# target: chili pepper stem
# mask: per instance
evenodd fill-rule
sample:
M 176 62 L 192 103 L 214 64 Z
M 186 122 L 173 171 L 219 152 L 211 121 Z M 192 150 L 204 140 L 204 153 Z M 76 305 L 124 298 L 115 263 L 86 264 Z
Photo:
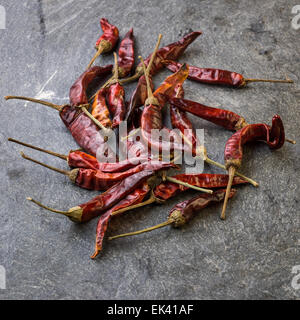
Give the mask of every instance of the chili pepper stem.
M 109 239 L 107 240 L 112 240 L 123 237 L 138 235 L 143 233 L 152 231 L 159 228 L 165 227 L 173 223 L 175 221 L 169 220 L 162 223 L 158 224 L 155 226 L 151 227 L 141 230 L 129 233 L 122 234 L 107 238 Z
M 285 141 L 292 144 L 296 144 L 296 141 L 291 139 L 285 139 Z
M 203 145 L 203 151 L 204 155 L 202 156 L 200 155 L 195 157 L 198 158 L 202 159 L 206 162 L 213 165 L 223 169 L 226 170 L 226 167 L 223 165 L 207 157 L 207 154 L 206 149 Z M 238 172 L 235 172 L 235 175 L 239 176 L 253 185 L 253 186 L 258 187 L 259 185 L 257 182 L 243 175 Z M 188 144 L 192 147 L 192 143 L 189 141 L 185 135 L 181 133 L 181 135 Z M 200 153 L 201 155 L 201 152 Z
M 61 110 L 63 106 L 59 105 L 56 105 L 52 103 L 45 101 L 33 98 L 22 96 L 4 96 L 5 100 L 15 99 L 28 101 L 44 105 L 52 108 L 56 110 L 61 111 Z
M 71 216 L 69 212 L 65 211 L 57 210 L 46 206 L 30 197 L 27 197 L 26 199 L 33 202 L 34 203 L 39 206 L 49 211 L 61 214 L 67 216 Z
M 140 55 L 139 58 L 141 61 L 142 62 L 145 76 L 147 85 L 147 94 L 148 98 L 152 98 L 153 96 L 153 92 L 152 92 L 150 83 L 149 78 L 148 68 L 146 69 L 144 61 L 142 57 Z M 149 64 L 150 66 L 150 63 Z
M 88 70 L 90 67 L 91 69 L 91 67 L 97 58 L 97 56 L 98 58 L 101 54 L 105 49 L 105 48 L 100 42 L 100 44 L 97 51 L 89 63 L 86 70 Z
M 112 212 L 111 216 L 117 215 L 130 210 L 144 206 L 146 206 L 146 205 L 154 203 L 156 200 L 154 196 L 152 194 L 149 199 L 145 201 L 135 205 L 129 206 L 119 210 Z
M 87 110 L 85 106 L 81 106 L 82 111 L 95 123 L 98 127 L 102 130 L 105 137 L 109 137 L 112 133 L 112 130 L 108 129 L 100 122 Z
M 149 63 L 147 67 L 147 73 L 150 74 L 150 73 L 154 59 L 158 50 L 162 37 L 162 34 L 159 34 L 157 42 L 154 50 L 151 56 Z
M 8 141 L 16 143 L 32 149 L 49 154 L 60 158 L 67 161 L 68 160 L 68 156 L 61 154 L 48 150 L 43 149 L 26 143 L 22 142 L 12 138 L 8 138 Z
M 236 175 L 242 178 L 247 181 L 255 187 L 257 187 L 260 185 L 257 182 L 250 178 L 249 178 L 242 174 L 236 171 L 235 174 Z M 207 157 L 205 157 L 207 158 L 203 160 L 208 163 L 216 166 L 225 170 L 226 170 L 226 167 L 220 163 L 217 162 Z
M 115 80 L 118 80 L 119 76 L 119 74 L 118 61 L 116 52 L 113 53 L 114 57 L 114 74 L 113 76 Z
M 140 70 L 132 76 L 127 78 L 123 79 L 120 80 L 120 84 L 124 84 L 132 82 L 140 78 L 143 74 L 143 70 Z
M 250 79 L 245 79 L 243 80 L 247 83 L 254 82 L 262 82 L 279 83 L 294 83 L 294 81 L 290 79 L 281 80 L 265 79 L 258 79 L 252 78 L 254 79 L 248 78 Z
M 49 169 L 65 175 L 68 176 L 70 176 L 70 171 L 68 171 L 60 169 L 57 168 L 46 164 L 34 159 L 29 157 L 22 152 L 20 152 L 21 156 L 25 159 L 38 164 L 45 167 Z
M 150 83 L 149 79 L 149 75 L 152 67 L 153 62 L 160 44 L 162 36 L 163 35 L 159 34 L 157 42 L 154 50 L 152 54 L 148 65 L 146 69 L 146 67 L 143 59 L 140 55 L 139 58 L 141 60 L 147 85 L 147 96 L 148 96 L 146 101 L 145 104 L 147 104 L 147 99 L 149 104 L 157 104 L 158 106 L 158 102 L 157 99 L 153 96 L 153 92 L 152 92 Z
M 135 129 L 128 135 L 124 137 L 121 137 L 121 141 L 124 141 L 133 136 L 140 131 L 140 128 L 136 128 L 138 129 Z
M 211 194 L 213 193 L 213 190 L 211 190 L 194 186 L 188 183 L 186 183 L 177 179 L 174 179 L 176 178 L 166 176 L 166 180 L 167 180 L 174 183 L 185 186 L 186 187 L 197 190 L 198 191 L 199 191 Z
M 119 78 L 119 71 L 118 64 L 117 55 L 114 51 L 114 69 L 113 76 L 104 83 L 100 89 L 96 91 L 96 93 L 89 98 L 89 102 L 91 102 L 96 96 L 100 91 L 100 90 L 109 86 L 110 85 L 115 83 L 116 82 L 120 82 L 118 78 Z
M 236 168 L 232 166 L 230 167 L 229 168 L 229 178 L 226 191 L 225 197 L 223 205 L 223 207 L 221 215 L 221 219 L 224 220 L 225 220 L 226 216 L 225 215 L 227 204 L 229 197 L 232 185 L 232 184 L 236 169 Z

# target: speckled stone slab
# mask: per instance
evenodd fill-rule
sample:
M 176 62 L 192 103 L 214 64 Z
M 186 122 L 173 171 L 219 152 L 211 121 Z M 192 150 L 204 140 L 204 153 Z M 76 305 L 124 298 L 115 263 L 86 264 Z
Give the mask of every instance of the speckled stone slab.
M 280 114 L 284 122 L 287 136 L 298 141 L 296 145 L 285 144 L 282 149 L 272 152 L 265 144 L 257 144 L 246 147 L 242 171 L 260 183 L 260 187 L 242 186 L 234 200 L 229 202 L 226 222 L 219 219 L 221 205 L 206 209 L 182 229 L 165 228 L 139 236 L 107 242 L 99 259 L 94 261 L 89 258 L 93 251 L 97 219 L 83 225 L 76 225 L 64 217 L 47 212 L 26 201 L 26 196 L 31 196 L 54 208 L 66 209 L 88 200 L 97 194 L 74 186 L 65 177 L 23 160 L 18 153 L 25 148 L 8 142 L 7 138 L 12 137 L 65 154 L 77 146 L 54 110 L 21 101 L 1 101 L 0 136 L 0 196 L 0 263 L 6 270 L 6 290 L 0 290 L 0 299 L 259 299 L 300 299 L 300 291 L 294 278 L 300 264 L 300 219 L 299 210 L 300 192 L 300 130 L 299 39 L 300 31 L 292 28 L 292 8 L 298 1 L 271 0 L 261 1 L 234 0 L 204 1 L 167 1 L 69 0 L 30 1 L 2 0 L 1 5 L 6 9 L 6 30 L 0 30 L 0 97 L 10 94 L 34 96 L 61 104 L 67 103 L 69 88 L 74 80 L 85 68 L 94 52 L 94 43 L 100 33 L 99 19 L 104 16 L 119 27 L 121 37 L 133 26 L 136 39 L 136 51 L 145 57 L 152 51 L 159 32 L 163 34 L 162 45 L 175 41 L 191 30 L 202 30 L 203 34 L 188 49 L 180 61 L 204 67 L 216 67 L 240 72 L 247 77 L 282 78 L 287 76 L 295 81 L 294 85 L 252 84 L 241 90 L 203 85 L 187 81 L 185 85 L 186 98 L 214 106 L 229 109 L 244 116 L 249 123 L 270 122 L 274 114 Z M 193 196 L 197 192 L 188 192 L 162 206 L 157 205 L 134 211 L 111 222 L 109 235 L 136 230 L 164 221 L 170 208 L 178 202 Z M 191 115 L 194 126 L 205 130 L 205 142 L 210 158 L 223 163 L 224 145 L 231 133 Z M 60 168 L 66 168 L 64 161 L 27 149 L 28 154 Z M 113 61 L 112 54 L 98 58 L 97 63 L 105 64 Z M 165 70 L 155 77 L 156 86 L 170 73 Z M 205 165 L 205 172 L 222 174 L 222 170 Z M 126 99 L 130 97 L 135 84 L 126 85 Z

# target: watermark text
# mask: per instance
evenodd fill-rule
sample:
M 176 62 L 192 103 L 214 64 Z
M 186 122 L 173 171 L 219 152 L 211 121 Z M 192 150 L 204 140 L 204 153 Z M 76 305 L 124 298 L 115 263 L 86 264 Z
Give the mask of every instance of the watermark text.
M 6 272 L 5 268 L 1 265 L 0 266 L 0 290 L 6 289 Z
M 293 29 L 298 30 L 300 29 L 300 5 L 295 5 L 292 9 L 292 11 L 291 11 L 293 15 L 295 15 L 292 20 L 291 23 Z

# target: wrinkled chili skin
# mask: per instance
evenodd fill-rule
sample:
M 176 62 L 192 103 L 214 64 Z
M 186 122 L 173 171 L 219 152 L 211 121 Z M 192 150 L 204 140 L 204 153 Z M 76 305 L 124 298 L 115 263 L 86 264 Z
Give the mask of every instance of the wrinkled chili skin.
M 235 131 L 239 125 L 244 119 L 240 116 L 230 111 L 222 109 L 206 106 L 196 102 L 190 100 L 177 98 L 168 97 L 169 102 L 177 107 L 181 110 L 191 113 L 199 117 L 230 130 Z
M 102 52 L 108 52 L 112 50 L 115 46 L 119 38 L 119 31 L 117 27 L 109 23 L 107 19 L 103 18 L 100 20 L 100 24 L 102 31 L 103 29 L 103 33 L 97 41 L 96 40 L 95 48 L 97 51 L 102 41 L 106 43 L 105 50 Z
M 182 202 L 177 204 L 176 206 L 172 208 L 169 214 L 169 218 L 173 215 L 175 211 L 180 214 L 183 219 L 184 219 L 185 223 L 191 220 L 198 212 L 199 211 L 208 206 L 214 203 L 217 203 L 223 201 L 226 191 L 225 189 L 215 191 L 213 194 L 210 194 L 204 193 L 191 199 Z M 229 196 L 229 199 L 233 197 L 237 191 L 235 189 L 231 189 Z M 176 223 L 175 226 L 176 228 Z
M 68 161 L 68 165 L 72 168 L 84 168 L 89 169 L 100 170 L 99 165 L 99 163 L 96 157 L 90 155 L 82 151 L 76 150 L 77 151 L 72 151 L 69 153 L 67 161 Z
M 182 151 L 190 152 L 190 149 L 183 145 L 182 144 L 182 139 L 174 132 L 168 128 L 163 127 L 162 118 L 161 108 L 155 105 L 149 104 L 144 107 L 141 119 L 141 133 L 143 140 L 147 143 L 149 148 L 153 147 L 161 152 L 162 150 L 169 151 L 177 150 Z M 156 139 L 155 135 L 151 135 L 152 130 L 156 130 L 154 129 L 160 130 L 164 129 L 164 133 L 168 135 L 168 139 L 163 139 L 165 140 L 160 141 Z
M 88 102 L 86 91 L 91 82 L 97 78 L 102 78 L 112 72 L 112 65 L 107 66 L 103 67 L 96 66 L 92 67 L 83 73 L 74 83 L 70 89 L 70 94 L 69 92 L 71 106 L 68 105 L 64 106 L 60 112 L 60 116 L 66 127 L 70 130 L 74 121 L 80 116 L 83 118 L 89 118 L 86 116 L 82 117 L 82 113 L 80 109 L 75 107 L 83 104 L 87 104 Z
M 148 161 L 148 158 L 144 157 L 137 157 L 133 158 L 129 158 L 125 160 L 119 162 L 111 163 L 98 163 L 98 169 L 104 172 L 120 172 L 125 171 L 142 163 Z
M 110 150 L 108 158 L 113 161 L 115 157 L 113 153 L 109 148 L 105 142 L 104 137 L 100 134 L 98 126 L 85 114 L 81 112 L 70 125 L 69 129 L 73 137 L 80 147 L 90 154 L 94 156 L 99 155 L 107 154 L 108 150 Z
M 101 88 L 97 93 L 91 108 L 91 114 L 105 127 L 110 128 L 112 127 L 112 123 L 110 118 L 110 114 L 107 104 L 106 106 L 106 102 L 107 88 Z
M 167 97 L 175 97 L 179 89 L 178 89 L 181 84 L 182 87 L 182 85 L 188 76 L 189 69 L 188 65 L 184 64 L 178 71 L 172 75 L 167 77 L 163 82 L 155 91 L 153 94 L 158 100 L 161 107 L 164 107 L 167 101 Z
M 98 162 L 97 158 L 86 153 L 85 152 L 76 150 L 77 151 L 71 151 L 68 156 L 68 165 L 72 168 L 83 168 L 90 169 L 99 170 L 103 172 L 108 172 L 112 173 L 117 172 L 122 172 L 134 167 L 143 162 L 148 161 L 148 158 L 144 157 L 139 157 L 127 159 L 119 162 L 109 163 Z
M 113 119 L 112 124 L 112 128 L 118 127 L 120 123 L 124 120 L 126 112 L 126 106 L 124 98 L 125 98 L 125 92 L 123 86 L 118 83 L 120 82 L 117 82 L 109 86 L 107 94 L 107 98 L 108 102 L 109 110 L 112 115 Z
M 133 136 L 134 137 L 130 137 L 126 140 L 127 156 L 129 159 L 133 157 L 134 158 L 151 158 L 151 151 L 146 142 L 138 136 L 139 138 L 138 140 L 137 137 Z M 135 132 L 135 128 L 132 129 L 132 130 L 128 132 L 129 135 L 133 133 L 134 130 Z M 122 151 L 125 152 L 125 150 Z
M 145 104 L 145 102 L 147 98 L 147 87 L 146 80 L 144 75 L 143 75 L 139 78 L 137 86 L 132 95 L 129 104 L 125 118 L 126 122 L 131 122 L 135 120 L 135 118 L 139 117 L 135 117 L 137 109 Z M 149 76 L 149 80 L 152 92 L 154 89 L 154 87 L 151 76 Z
M 78 116 L 81 112 L 80 108 L 76 108 L 69 105 L 65 105 L 59 112 L 59 115 L 61 119 L 67 128 L 69 129 L 72 123 Z
M 103 248 L 103 241 L 110 221 L 112 217 L 112 213 L 116 211 L 142 202 L 146 195 L 150 191 L 148 184 L 144 182 L 143 186 L 138 188 L 128 195 L 122 200 L 102 215 L 100 217 L 97 224 L 96 233 L 95 251 L 91 258 L 95 258 Z
M 84 150 L 93 156 L 99 155 L 108 154 L 107 158 L 114 162 L 115 160 L 115 156 L 112 150 L 105 143 L 103 136 L 100 134 L 98 126 L 85 114 L 76 108 L 68 105 L 63 107 L 59 114 L 62 120 L 68 129 L 79 146 Z
M 201 83 L 212 84 L 228 86 L 236 88 L 243 87 L 245 83 L 244 77 L 238 73 L 225 70 L 210 68 L 201 68 L 193 66 L 189 66 L 189 74 L 188 79 Z M 175 72 L 179 70 L 182 65 L 179 62 L 168 60 L 162 62 L 170 71 Z
M 157 51 L 156 57 L 154 59 L 151 70 L 150 71 L 151 75 L 154 75 L 158 73 L 164 66 L 162 62 L 162 60 L 176 60 L 183 54 L 186 49 L 197 37 L 201 35 L 201 31 L 196 31 L 188 34 L 178 41 L 161 48 Z M 148 66 L 149 63 L 151 58 L 152 54 L 150 54 L 145 61 L 145 65 Z M 141 68 L 142 64 L 140 63 L 137 68 Z
M 175 128 L 179 129 L 181 133 L 185 136 L 187 140 L 191 142 L 193 150 L 193 156 L 197 155 L 196 154 L 197 143 L 198 141 L 195 130 L 192 124 L 185 111 L 181 110 L 174 105 L 170 104 L 169 111 L 170 109 L 170 116 L 172 127 Z M 179 84 L 175 91 L 175 97 L 180 98 L 184 98 L 184 91 L 183 86 Z M 184 144 L 184 139 L 183 142 Z
M 105 192 L 97 196 L 91 200 L 86 203 L 79 205 L 83 210 L 81 218 L 81 222 L 86 222 L 102 214 L 109 209 L 136 189 L 141 185 L 149 178 L 154 175 L 154 171 L 142 171 L 121 181 L 113 186 Z
M 272 120 L 272 127 L 269 126 L 263 123 L 259 124 L 251 124 L 239 130 L 228 139 L 225 146 L 224 154 L 225 164 L 226 168 L 233 166 L 237 168 L 241 165 L 243 154 L 243 145 L 248 142 L 255 141 L 263 141 L 267 143 L 271 149 L 278 149 L 283 145 L 285 137 L 284 131 L 283 124 L 279 115 L 275 115 Z
M 195 130 L 190 120 L 185 112 L 179 109 L 175 106 L 174 105 L 170 105 L 170 114 L 172 127 L 175 128 L 179 129 L 181 132 L 187 138 L 188 142 L 189 140 L 192 144 L 194 152 L 197 146 L 197 141 L 198 141 Z
M 228 175 L 224 174 L 179 174 L 172 177 L 176 178 L 176 179 L 190 184 L 194 186 L 211 189 L 214 188 L 219 188 L 226 187 L 228 183 Z M 179 185 L 169 181 L 166 181 L 159 184 L 154 190 L 154 195 L 158 198 L 163 200 L 167 200 L 181 192 L 188 190 L 190 188 L 180 185 Z M 233 180 L 233 185 L 245 184 L 249 183 L 236 175 Z
M 269 147 L 272 149 L 278 149 L 282 147 L 285 141 L 285 133 L 284 126 L 282 120 L 279 115 L 274 115 L 272 119 L 272 126 L 270 130 L 270 138 L 268 142 L 267 142 Z
M 79 168 L 76 178 L 75 183 L 82 188 L 99 191 L 106 190 L 115 184 L 139 172 L 143 171 L 147 171 L 151 170 L 156 171 L 163 169 L 175 168 L 176 166 L 170 163 L 156 162 L 146 162 L 127 170 L 128 171 L 109 173 L 91 169 Z
M 183 84 L 188 75 L 188 66 L 184 65 L 178 72 L 166 78 L 153 94 L 153 95 L 158 101 L 158 105 L 153 104 L 145 105 L 142 113 L 141 120 L 141 130 L 143 138 L 147 142 L 149 147 L 153 146 L 157 149 L 162 150 L 171 151 L 175 149 L 177 150 L 190 152 L 189 148 L 182 144 L 182 138 L 173 131 L 163 126 L 162 113 L 162 108 L 164 107 L 167 97 L 175 96 L 178 90 L 178 86 Z M 159 130 L 164 129 L 164 133 L 168 134 L 167 140 L 165 139 L 160 142 L 154 137 L 150 137 L 153 129 L 158 129 Z
M 118 61 L 119 74 L 119 78 L 122 78 L 128 76 L 131 72 L 134 65 L 134 43 L 133 28 L 131 28 L 127 33 L 121 42 L 120 45 L 118 53 L 119 58 Z
M 70 104 L 73 106 L 78 106 L 84 104 L 88 104 L 88 99 L 86 91 L 87 91 L 88 87 L 91 83 L 91 82 L 97 78 L 99 78 L 102 80 L 105 76 L 109 75 L 112 71 L 113 66 L 112 65 L 108 65 L 103 67 L 98 66 L 94 66 L 90 68 L 83 73 L 81 75 L 74 83 L 71 87 L 69 92 Z

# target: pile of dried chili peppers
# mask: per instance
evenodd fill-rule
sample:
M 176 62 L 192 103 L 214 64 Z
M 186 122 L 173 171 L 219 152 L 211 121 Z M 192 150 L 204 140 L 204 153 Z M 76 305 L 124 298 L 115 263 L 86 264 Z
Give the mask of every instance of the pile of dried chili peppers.
M 223 202 L 221 218 L 225 220 L 225 212 L 228 199 L 232 198 L 238 190 L 230 187 L 249 183 L 257 187 L 258 183 L 238 172 L 243 159 L 243 145 L 248 142 L 264 141 L 271 149 L 281 148 L 285 142 L 296 143 L 285 137 L 283 122 L 279 115 L 274 115 L 271 126 L 264 123 L 250 124 L 241 116 L 229 110 L 206 106 L 185 98 L 183 84 L 188 79 L 201 83 L 230 86 L 234 88 L 241 88 L 252 82 L 267 82 L 292 83 L 290 79 L 283 80 L 249 79 L 236 72 L 224 70 L 191 66 L 186 63 L 181 64 L 177 61 L 190 44 L 202 34 L 199 30 L 191 32 L 178 41 L 160 48 L 161 35 L 159 35 L 154 51 L 144 60 L 139 56 L 140 61 L 133 73 L 135 58 L 133 29 L 131 28 L 120 42 L 118 53 L 113 52 L 119 40 L 119 29 L 103 17 L 100 21 L 102 32 L 95 45 L 96 53 L 89 63 L 87 68 L 75 81 L 69 91 L 70 103 L 65 105 L 57 105 L 49 102 L 21 96 L 6 96 L 5 99 L 22 99 L 48 106 L 58 111 L 60 117 L 80 147 L 80 150 L 70 150 L 67 156 L 10 138 L 9 141 L 58 157 L 67 162 L 70 170 L 56 168 L 29 157 L 21 152 L 23 158 L 65 175 L 75 184 L 84 189 L 105 191 L 87 202 L 64 211 L 50 208 L 31 198 L 26 198 L 43 208 L 66 216 L 75 222 L 86 222 L 98 216 L 94 258 L 101 252 L 107 229 L 111 218 L 127 211 L 153 203 L 161 204 L 180 193 L 189 189 L 194 189 L 202 193 L 197 196 L 177 204 L 170 211 L 167 221 L 150 228 L 108 238 L 113 239 L 146 232 L 169 225 L 179 227 L 190 221 L 197 212 L 214 203 Z M 234 132 L 225 144 L 224 159 L 225 165 L 216 162 L 208 157 L 207 150 L 199 141 L 195 128 L 188 117 L 189 113 Z M 229 174 L 210 174 L 200 173 L 171 175 L 172 170 L 180 168 L 179 163 L 184 153 L 192 157 L 227 170 Z M 151 79 L 165 67 L 173 72 L 156 90 Z M 115 65 L 93 66 L 97 58 L 103 53 L 113 53 Z M 124 84 L 137 80 L 136 88 L 128 101 L 126 101 Z M 174 130 L 167 128 L 163 122 L 163 108 L 169 108 L 171 123 Z M 98 91 L 89 98 L 87 91 L 96 86 Z M 118 147 L 109 141 L 119 134 Z M 125 133 L 121 128 L 125 121 L 127 125 Z M 160 131 L 163 135 L 156 136 L 152 133 Z M 166 162 L 164 154 L 169 156 Z

